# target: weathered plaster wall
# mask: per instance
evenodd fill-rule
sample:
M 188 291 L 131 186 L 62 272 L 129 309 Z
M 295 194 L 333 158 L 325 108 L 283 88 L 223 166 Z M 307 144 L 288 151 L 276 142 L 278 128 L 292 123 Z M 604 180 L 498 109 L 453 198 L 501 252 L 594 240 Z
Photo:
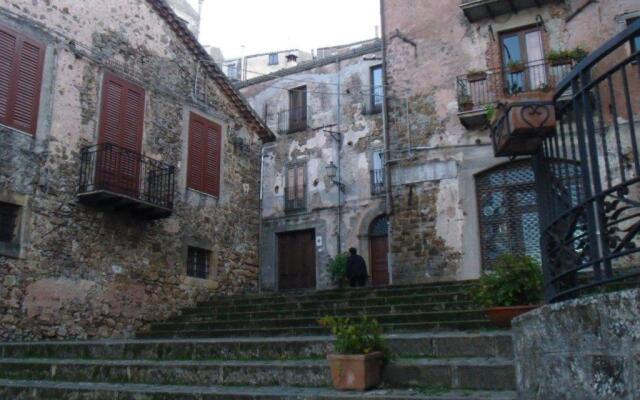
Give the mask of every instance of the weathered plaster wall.
M 354 245 L 369 263 L 368 227 L 374 218 L 386 212 L 384 195 L 372 196 L 370 182 L 373 150 L 383 150 L 382 123 L 380 114 L 368 115 L 363 114 L 363 104 L 368 97 L 370 67 L 380 64 L 380 52 L 373 53 L 318 67 L 246 87 L 241 90 L 255 110 L 261 114 L 266 109 L 269 114 L 267 121 L 273 128 L 277 128 L 277 112 L 289 108 L 288 90 L 306 84 L 309 113 L 309 129 L 302 132 L 278 135 L 276 142 L 266 147 L 263 162 L 262 210 L 263 222 L 261 253 L 261 284 L 264 289 L 277 290 L 277 233 L 307 229 L 316 229 L 316 280 L 318 288 L 329 287 L 332 283 L 325 267 L 329 259 L 338 253 L 338 231 L 341 231 L 341 252 Z M 306 162 L 307 200 L 306 210 L 295 213 L 285 212 L 284 205 L 286 165 L 293 162 Z M 338 187 L 327 177 L 326 166 L 332 161 L 338 165 L 338 152 L 341 160 L 340 180 L 347 186 L 339 201 Z M 341 87 L 340 107 L 338 111 L 338 79 Z M 338 204 L 342 204 L 342 218 L 338 217 Z
M 116 0 L 107 2 L 11 0 L 0 5 L 0 23 L 44 42 L 47 48 L 38 127 L 35 137 L 6 127 L 0 127 L 0 200 L 23 205 L 19 255 L 0 255 L 0 340 L 126 336 L 154 320 L 162 319 L 197 300 L 216 294 L 258 289 L 259 165 L 260 141 L 217 86 L 209 79 L 198 93 L 207 103 L 191 100 L 196 64 L 193 56 L 145 0 Z M 169 219 L 141 222 L 125 214 L 80 205 L 75 199 L 81 147 L 97 142 L 102 75 L 107 69 L 146 88 L 142 153 L 176 166 L 175 212 Z M 187 124 L 190 111 L 197 112 L 223 125 L 221 195 L 218 199 L 185 189 Z M 208 280 L 186 277 L 186 249 L 190 244 L 212 250 L 212 270 Z M 75 54 L 67 43 L 76 40 Z
M 521 11 L 474 23 L 468 21 L 459 6 L 460 1 L 416 0 L 384 0 L 382 9 L 386 42 L 390 152 L 393 198 L 391 220 L 391 256 L 394 283 L 477 277 L 481 271 L 480 243 L 478 227 L 474 174 L 508 160 L 493 157 L 488 129 L 465 129 L 457 115 L 456 76 L 465 74 L 470 69 L 486 69 L 500 67 L 499 36 L 501 32 L 520 27 L 535 25 L 538 14 L 544 21 L 546 30 L 543 34 L 545 50 L 572 48 L 579 45 L 592 51 L 626 26 L 624 14 L 640 9 L 636 0 L 595 2 L 567 23 L 566 18 L 582 1 L 569 1 Z M 395 34 L 396 30 L 416 45 L 415 47 Z
M 617 400 L 640 399 L 640 289 L 619 292 L 592 296 L 545 306 L 517 318 L 513 323 L 516 374 L 519 397 L 524 400 L 536 399 Z

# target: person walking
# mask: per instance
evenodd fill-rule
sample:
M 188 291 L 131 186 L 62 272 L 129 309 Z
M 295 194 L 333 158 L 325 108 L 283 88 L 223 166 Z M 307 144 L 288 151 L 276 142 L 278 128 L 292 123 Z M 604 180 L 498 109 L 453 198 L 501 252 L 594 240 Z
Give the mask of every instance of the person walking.
M 350 254 L 347 263 L 347 277 L 349 281 L 351 287 L 361 286 L 365 286 L 367 278 L 367 269 L 365 261 L 363 257 L 357 254 L 357 250 L 353 247 L 348 250 Z

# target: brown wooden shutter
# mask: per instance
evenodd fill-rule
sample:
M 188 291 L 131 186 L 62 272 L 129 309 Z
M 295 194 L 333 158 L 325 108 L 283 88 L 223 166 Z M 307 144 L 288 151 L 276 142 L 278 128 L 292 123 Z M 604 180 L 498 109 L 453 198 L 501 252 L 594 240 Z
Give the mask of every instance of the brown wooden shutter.
M 42 80 L 42 73 L 45 49 L 44 45 L 3 27 L 0 27 L 0 122 L 35 135 L 37 124 L 37 120 Z
M 101 120 L 100 143 L 108 142 L 117 145 L 133 152 L 140 153 L 141 149 L 144 115 L 144 90 L 138 86 L 106 72 L 103 85 L 103 98 Z
M 190 116 L 187 173 L 187 186 L 193 189 L 216 196 L 220 195 L 221 126 L 217 124 L 193 113 Z
M 304 180 L 305 178 L 305 169 L 303 164 L 297 166 L 296 171 L 296 199 L 301 201 L 304 200 L 305 184 Z

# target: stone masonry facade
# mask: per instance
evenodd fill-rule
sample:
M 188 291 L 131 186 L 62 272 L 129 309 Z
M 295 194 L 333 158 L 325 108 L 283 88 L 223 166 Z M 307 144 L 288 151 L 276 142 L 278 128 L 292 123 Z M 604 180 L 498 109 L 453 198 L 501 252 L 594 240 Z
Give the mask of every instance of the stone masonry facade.
M 33 135 L 0 125 L 0 201 L 20 206 L 17 252 L 0 253 L 0 340 L 125 337 L 154 321 L 164 319 L 184 307 L 214 295 L 258 290 L 259 192 L 260 148 L 270 134 L 222 77 L 221 71 L 198 65 L 200 56 L 187 31 L 162 2 L 135 0 L 116 0 L 105 2 L 30 0 L 10 0 L 0 5 L 0 24 L 45 44 L 46 48 L 37 132 Z M 142 154 L 176 167 L 174 211 L 169 218 L 151 221 L 138 220 L 125 213 L 80 204 L 76 199 L 81 147 L 97 143 L 103 74 L 108 71 L 145 88 Z M 192 112 L 222 125 L 221 188 L 217 198 L 186 188 L 188 120 Z M 186 276 L 187 246 L 210 250 L 210 264 L 207 280 Z
M 391 178 L 389 257 L 395 283 L 477 278 L 487 265 L 482 265 L 484 243 L 493 240 L 479 221 L 479 208 L 478 177 L 496 168 L 509 167 L 509 159 L 494 158 L 487 121 L 473 126 L 463 123 L 467 113 L 461 112 L 458 96 L 457 77 L 464 76 L 473 69 L 483 71 L 502 68 L 500 40 L 502 36 L 525 28 L 540 30 L 543 54 L 553 50 L 571 49 L 579 46 L 590 52 L 625 28 L 629 20 L 640 13 L 640 5 L 634 0 L 592 2 L 583 7 L 585 2 L 576 0 L 540 2 L 540 6 L 530 6 L 533 2 L 514 1 L 505 3 L 505 9 L 513 2 L 518 11 L 470 21 L 463 9 L 471 1 L 407 0 L 381 0 L 382 21 L 385 44 L 388 150 L 388 166 Z M 532 226 L 530 244 L 539 237 Z M 474 111 L 484 117 L 484 106 Z M 509 236 L 516 237 L 519 232 L 509 232 Z

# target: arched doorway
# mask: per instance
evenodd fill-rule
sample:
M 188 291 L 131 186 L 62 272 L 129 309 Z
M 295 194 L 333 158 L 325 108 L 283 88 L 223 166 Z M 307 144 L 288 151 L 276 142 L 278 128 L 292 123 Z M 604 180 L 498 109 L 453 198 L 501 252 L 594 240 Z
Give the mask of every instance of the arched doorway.
M 369 228 L 370 253 L 371 267 L 371 280 L 373 285 L 389 285 L 388 258 L 388 219 L 386 215 L 382 215 L 373 220 Z

